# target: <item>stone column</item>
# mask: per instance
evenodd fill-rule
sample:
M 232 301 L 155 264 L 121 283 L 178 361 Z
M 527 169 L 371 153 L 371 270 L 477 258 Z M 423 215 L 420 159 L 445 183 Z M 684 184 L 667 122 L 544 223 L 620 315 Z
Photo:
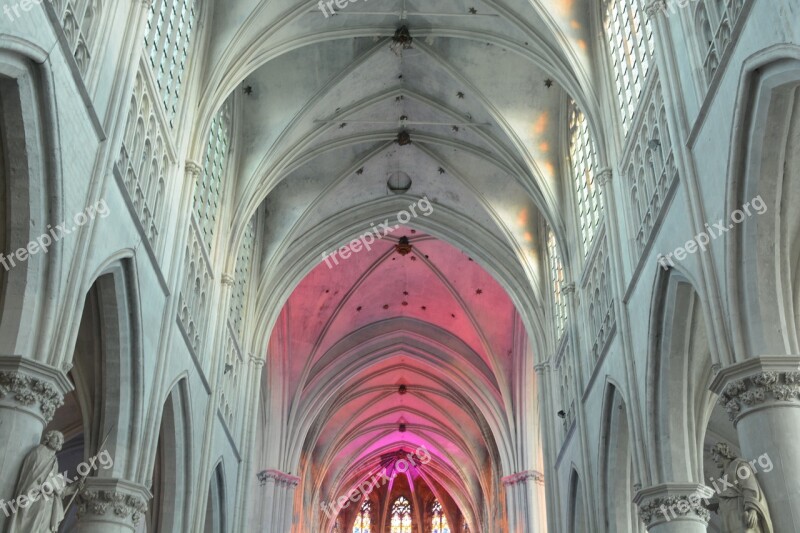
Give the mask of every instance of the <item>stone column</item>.
M 64 395 L 72 388 L 65 374 L 56 368 L 28 359 L 17 356 L 0 356 L 0 498 L 7 503 L 16 497 L 15 491 L 21 465 L 26 455 L 41 442 L 43 431 L 52 418 L 56 410 L 63 402 Z M 5 531 L 9 518 L 0 511 L 0 531 Z
M 133 533 L 147 509 L 147 503 L 152 496 L 147 488 L 141 485 L 124 480 L 117 479 L 89 477 L 86 481 L 85 487 L 76 499 L 78 514 L 78 520 L 72 531 L 76 533 Z
M 720 395 L 719 402 L 724 407 L 737 430 L 742 456 L 748 459 L 764 457 L 763 462 L 772 466 L 767 472 L 761 462 L 756 463 L 757 479 L 765 494 L 775 532 L 800 531 L 800 516 L 795 510 L 800 508 L 800 356 L 762 356 L 744 361 L 721 370 L 713 381 L 711 389 Z
M 509 531 L 513 533 L 533 533 L 544 531 L 542 518 L 539 514 L 544 510 L 539 501 L 538 491 L 544 482 L 544 475 L 534 470 L 528 470 L 504 477 L 501 481 L 506 488 L 506 498 L 508 513 L 508 519 Z
M 708 494 L 709 489 L 703 485 L 668 483 L 647 488 L 639 491 L 634 498 L 634 502 L 639 508 L 640 516 L 649 533 L 705 533 L 710 516 L 709 512 L 703 505 L 701 498 Z
M 293 496 L 294 488 L 298 485 L 300 478 L 275 470 L 265 470 L 258 475 L 267 488 L 267 497 L 265 501 L 265 506 L 268 512 L 266 519 L 267 533 L 288 533 L 291 529 L 293 510 Z

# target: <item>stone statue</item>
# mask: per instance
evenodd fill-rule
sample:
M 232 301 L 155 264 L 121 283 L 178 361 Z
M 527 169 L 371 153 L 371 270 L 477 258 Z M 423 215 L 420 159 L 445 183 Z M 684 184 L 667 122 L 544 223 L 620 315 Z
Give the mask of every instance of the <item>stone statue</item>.
M 57 532 L 60 523 L 64 517 L 64 510 L 62 500 L 65 494 L 74 490 L 66 490 L 66 481 L 59 475 L 56 454 L 62 448 L 64 439 L 63 434 L 57 431 L 49 431 L 44 435 L 42 443 L 29 452 L 23 462 L 15 492 L 18 506 L 9 523 L 8 533 L 46 533 Z
M 728 444 L 718 442 L 712 449 L 711 454 L 715 463 L 722 471 L 722 475 L 718 481 L 723 488 L 718 491 L 719 503 L 719 514 L 722 520 L 722 531 L 729 533 L 773 533 L 773 526 L 764 494 L 757 480 L 752 466 L 745 460 L 737 457 Z

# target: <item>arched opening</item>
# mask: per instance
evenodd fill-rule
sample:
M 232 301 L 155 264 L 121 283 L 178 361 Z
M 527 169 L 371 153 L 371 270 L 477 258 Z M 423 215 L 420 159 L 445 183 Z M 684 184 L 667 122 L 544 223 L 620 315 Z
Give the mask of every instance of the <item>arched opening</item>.
M 633 503 L 635 477 L 626 403 L 615 386 L 608 383 L 603 411 L 600 448 L 601 466 L 601 482 L 605 499 L 602 508 L 604 514 L 605 530 L 609 532 L 622 531 L 645 533 L 644 525 L 639 518 L 636 507 Z
M 225 533 L 227 530 L 227 502 L 225 492 L 225 486 L 224 469 L 221 461 L 215 468 L 210 481 L 207 495 L 205 519 L 203 531 L 206 533 Z
M 587 516 L 584 498 L 583 487 L 579 476 L 577 472 L 573 470 L 570 480 L 569 487 L 569 492 L 567 504 L 567 520 L 569 533 L 589 533 L 587 522 Z
M 190 403 L 188 397 L 188 384 L 183 378 L 172 390 L 164 404 L 152 474 L 152 503 L 148 508 L 146 520 L 148 531 L 183 531 L 188 529 L 189 519 L 188 512 L 191 463 L 190 420 Z

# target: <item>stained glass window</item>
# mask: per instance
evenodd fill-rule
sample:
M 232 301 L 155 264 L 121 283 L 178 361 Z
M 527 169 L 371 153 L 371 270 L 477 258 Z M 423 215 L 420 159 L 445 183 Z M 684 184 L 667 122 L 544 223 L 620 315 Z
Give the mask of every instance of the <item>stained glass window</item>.
M 432 518 L 431 533 L 450 533 L 450 528 L 446 517 L 440 503 L 437 499 L 433 504 L 431 510 Z
M 369 501 L 365 501 L 362 506 L 355 520 L 352 533 L 371 533 L 371 504 Z
M 652 62 L 654 41 L 651 23 L 644 17 L 643 0 L 606 0 L 605 17 L 605 31 L 611 54 L 624 134 L 628 132 L 648 73 Z
M 391 524 L 390 533 L 412 533 L 412 529 L 411 506 L 407 499 L 403 497 L 398 497 L 392 505 Z
M 145 50 L 156 83 L 161 93 L 165 111 L 171 127 L 173 126 L 182 87 L 193 27 L 196 20 L 196 0 L 155 0 L 150 3 L 145 36 Z
M 588 254 L 597 227 L 601 217 L 602 208 L 599 187 L 595 182 L 595 173 L 597 169 L 597 156 L 595 144 L 590 132 L 588 120 L 574 101 L 570 101 L 568 112 L 569 119 L 568 126 L 570 161 L 577 198 L 579 225 L 584 250 L 584 254 Z
M 203 171 L 195 185 L 194 206 L 196 219 L 204 241 L 210 251 L 213 239 L 218 210 L 220 205 L 223 185 L 223 176 L 230 146 L 233 102 L 229 98 L 213 120 L 210 128 L 206 153 L 203 165 Z
M 548 226 L 547 235 L 548 258 L 550 267 L 551 287 L 553 297 L 554 309 L 553 313 L 556 338 L 560 339 L 565 330 L 567 314 L 566 298 L 562 293 L 562 286 L 565 280 L 563 266 L 555 235 Z

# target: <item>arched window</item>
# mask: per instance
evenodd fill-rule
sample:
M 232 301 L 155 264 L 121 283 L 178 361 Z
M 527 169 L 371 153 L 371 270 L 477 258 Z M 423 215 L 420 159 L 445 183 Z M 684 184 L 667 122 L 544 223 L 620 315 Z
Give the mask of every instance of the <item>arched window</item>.
M 565 330 L 567 315 L 566 299 L 562 292 L 562 287 L 565 281 L 562 261 L 555 236 L 551 228 L 547 228 L 547 239 L 548 257 L 554 308 L 553 313 L 556 338 L 560 339 Z
M 573 100 L 569 101 L 568 115 L 569 155 L 577 199 L 577 205 L 580 231 L 585 255 L 589 252 L 595 232 L 601 218 L 602 208 L 599 186 L 595 184 L 595 173 L 597 169 L 597 156 L 595 144 L 590 131 L 588 122 L 584 114 Z
M 435 500 L 431 508 L 432 520 L 431 533 L 450 533 L 451 531 L 446 517 L 439 501 Z
M 210 128 L 206 153 L 203 165 L 203 172 L 195 185 L 194 204 L 194 212 L 203 240 L 210 251 L 213 240 L 217 215 L 221 199 L 223 174 L 224 174 L 231 141 L 232 111 L 232 100 L 228 99 L 213 120 Z
M 154 78 L 161 95 L 168 121 L 173 126 L 180 98 L 186 64 L 191 42 L 192 32 L 196 18 L 196 0 L 154 0 L 150 5 L 145 34 L 145 46 L 146 56 L 152 69 Z
M 411 506 L 407 499 L 403 497 L 398 497 L 392 505 L 391 522 L 391 526 L 390 533 L 412 533 L 412 529 Z
M 612 57 L 616 86 L 621 114 L 623 133 L 628 133 L 653 57 L 653 35 L 651 23 L 644 16 L 644 0 L 606 0 L 604 18 L 605 31 Z
M 352 533 L 371 533 L 372 530 L 371 525 L 371 504 L 369 501 L 365 501 L 362 506 L 355 520 Z

